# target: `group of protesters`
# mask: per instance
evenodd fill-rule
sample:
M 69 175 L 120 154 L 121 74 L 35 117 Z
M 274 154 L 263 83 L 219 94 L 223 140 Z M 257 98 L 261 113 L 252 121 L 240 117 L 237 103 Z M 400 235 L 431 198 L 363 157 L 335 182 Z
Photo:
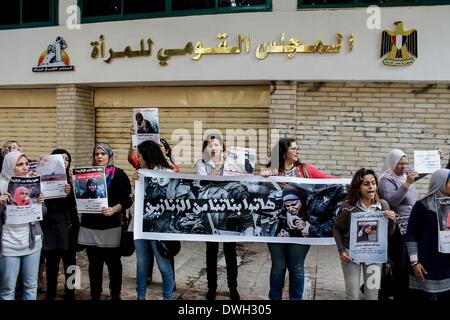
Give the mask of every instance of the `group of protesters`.
M 345 283 L 346 298 L 353 300 L 362 299 L 375 300 L 392 295 L 395 300 L 415 299 L 450 300 L 450 254 L 438 252 L 438 230 L 436 198 L 450 197 L 450 158 L 446 169 L 437 170 L 431 176 L 428 193 L 420 198 L 415 186 L 419 174 L 410 168 L 406 154 L 399 149 L 389 151 L 379 177 L 372 168 L 360 168 L 354 175 L 348 189 L 348 197 L 340 209 L 333 227 L 333 233 L 340 256 Z M 12 225 L 5 223 L 6 205 L 13 200 L 8 192 L 8 184 L 12 176 L 29 176 L 29 160 L 17 141 L 9 141 L 1 148 L 0 210 L 0 300 L 12 300 L 16 298 L 17 282 L 21 282 L 22 300 L 36 300 L 40 265 L 45 261 L 47 280 L 46 299 L 53 300 L 57 297 L 59 264 L 62 259 L 66 279 L 64 299 L 75 300 L 75 292 L 68 279 L 73 272 L 70 267 L 76 265 L 77 251 L 87 250 L 91 300 L 100 300 L 103 289 L 103 268 L 105 263 L 108 269 L 111 300 L 121 300 L 122 268 L 120 247 L 123 217 L 133 203 L 130 179 L 123 170 L 114 165 L 114 151 L 108 143 L 97 143 L 92 150 L 92 165 L 105 167 L 108 201 L 108 207 L 102 208 L 101 214 L 78 214 L 73 189 L 70 153 L 64 149 L 55 149 L 50 154 L 61 154 L 64 158 L 68 182 L 64 190 L 67 197 L 47 200 L 41 194 L 37 201 L 42 204 L 43 221 Z M 381 211 L 388 220 L 388 263 L 392 270 L 393 292 L 387 294 L 382 280 L 387 264 L 355 263 L 349 254 L 351 214 L 366 211 Z M 305 277 L 304 264 L 310 245 L 290 243 L 268 243 L 271 261 L 269 300 L 282 300 L 286 271 L 289 271 L 289 298 L 294 301 L 303 299 Z M 171 300 L 175 287 L 175 275 L 174 260 L 160 254 L 156 240 L 140 240 L 135 240 L 137 266 L 136 271 L 136 292 L 138 300 L 146 300 L 147 282 L 155 260 L 161 273 L 163 299 Z M 301 148 L 294 139 L 282 138 L 272 150 L 272 159 L 261 175 L 319 179 L 334 178 L 311 165 L 300 161 Z M 128 159 L 133 168 L 180 172 L 173 158 L 170 145 L 162 138 L 159 144 L 152 141 L 141 142 L 136 151 L 130 147 Z M 219 135 L 209 135 L 203 142 L 204 157 L 195 164 L 199 175 L 220 176 L 224 175 L 224 159 L 225 145 Z M 223 242 L 230 299 L 239 301 L 236 242 Z M 217 281 L 217 259 L 219 242 L 206 242 L 206 258 L 208 290 L 206 296 L 208 300 L 216 299 Z M 368 279 L 374 275 L 379 286 L 368 285 Z M 364 278 L 362 289 L 360 281 L 361 272 Z M 139 179 L 137 170 L 132 179 Z

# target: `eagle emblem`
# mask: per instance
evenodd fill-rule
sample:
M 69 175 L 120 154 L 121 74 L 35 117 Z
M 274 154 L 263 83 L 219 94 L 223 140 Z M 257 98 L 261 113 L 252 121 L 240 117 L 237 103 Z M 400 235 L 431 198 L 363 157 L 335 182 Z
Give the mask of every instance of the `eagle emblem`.
M 417 30 L 413 29 L 406 31 L 403 28 L 403 22 L 399 21 L 394 23 L 396 26 L 396 31 L 386 30 L 382 32 L 382 38 L 380 58 L 384 57 L 387 53 L 387 57 L 382 61 L 386 65 L 393 66 L 408 65 L 413 63 L 418 56 L 417 43 Z

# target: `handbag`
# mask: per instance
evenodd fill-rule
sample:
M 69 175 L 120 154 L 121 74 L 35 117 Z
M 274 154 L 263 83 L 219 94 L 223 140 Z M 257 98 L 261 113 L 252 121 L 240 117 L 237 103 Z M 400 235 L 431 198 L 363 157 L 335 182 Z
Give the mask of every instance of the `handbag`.
M 122 225 L 121 239 L 120 246 L 121 256 L 127 257 L 131 256 L 134 252 L 135 250 L 134 237 L 134 233 L 128 231 L 132 218 L 132 217 L 125 214 L 124 216 L 123 214 Z
M 172 258 L 178 254 L 181 248 L 181 242 L 179 241 L 165 241 L 161 240 L 156 242 L 157 249 L 158 251 L 161 255 L 162 256 L 166 258 Z

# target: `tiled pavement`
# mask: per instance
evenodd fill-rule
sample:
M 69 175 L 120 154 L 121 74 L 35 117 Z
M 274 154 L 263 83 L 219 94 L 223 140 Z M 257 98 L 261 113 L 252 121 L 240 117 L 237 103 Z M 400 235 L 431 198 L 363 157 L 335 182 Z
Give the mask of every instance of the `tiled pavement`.
M 327 300 L 344 299 L 344 284 L 342 272 L 336 248 L 335 246 L 313 246 L 309 251 L 305 265 L 306 278 L 304 298 L 308 300 Z M 242 300 L 266 300 L 269 291 L 270 257 L 266 244 L 262 243 L 237 243 L 239 269 L 238 288 Z M 188 300 L 204 300 L 207 289 L 205 262 L 205 254 L 206 250 L 204 242 L 182 242 L 182 251 L 175 257 L 176 279 L 176 291 L 173 299 Z M 122 299 L 136 299 L 135 284 L 136 260 L 134 256 L 122 258 L 123 269 Z M 76 292 L 76 299 L 90 299 L 89 290 L 89 282 L 87 270 L 87 259 L 85 253 L 81 252 L 78 256 L 78 264 L 81 270 L 81 287 Z M 220 250 L 218 265 L 218 283 L 217 300 L 229 300 L 226 279 L 226 269 L 222 250 Z M 162 299 L 160 274 L 155 264 L 152 283 L 148 284 L 147 299 Z M 104 294 L 102 299 L 109 299 L 108 280 L 108 274 L 105 266 L 104 279 Z M 60 272 L 58 299 L 63 297 L 63 278 Z M 39 294 L 39 299 L 45 299 L 45 293 Z M 284 298 L 288 298 L 287 288 L 285 288 Z

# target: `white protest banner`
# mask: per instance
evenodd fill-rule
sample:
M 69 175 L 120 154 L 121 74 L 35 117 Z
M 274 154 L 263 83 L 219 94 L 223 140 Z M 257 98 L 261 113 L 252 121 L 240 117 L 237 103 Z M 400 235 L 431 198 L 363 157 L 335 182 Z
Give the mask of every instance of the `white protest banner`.
M 63 198 L 68 195 L 64 192 L 65 185 L 67 184 L 67 179 L 64 161 L 63 157 L 60 153 L 55 155 L 43 155 L 41 156 L 36 168 L 36 174 L 41 177 L 41 189 L 42 193 L 46 199 L 55 198 Z
M 368 212 L 352 213 L 351 215 L 350 238 L 350 243 L 349 254 L 354 262 L 375 263 L 385 263 L 387 260 L 387 249 L 388 227 L 388 220 L 381 211 L 366 211 Z
M 133 116 L 132 120 L 133 126 L 132 145 L 135 150 L 139 144 L 145 141 L 151 140 L 159 144 L 160 134 L 159 121 L 158 108 L 133 108 Z
M 346 179 L 305 179 L 285 177 L 235 176 L 202 176 L 150 170 L 139 170 L 139 181 L 136 181 L 135 192 L 135 205 L 134 228 L 135 239 L 156 239 L 169 240 L 270 242 L 324 245 L 334 244 L 332 229 L 336 215 L 347 194 L 346 186 L 350 181 Z
M 107 185 L 105 177 L 105 167 L 85 167 L 81 168 L 73 168 L 73 182 L 76 201 L 78 213 L 95 213 L 100 214 L 103 207 L 108 207 L 107 189 Z
M 438 225 L 438 232 L 439 246 L 438 251 L 442 253 L 450 253 L 450 197 L 445 198 L 437 198 L 436 203 L 438 211 L 437 213 Z
M 40 176 L 35 177 L 12 177 L 9 182 L 8 187 L 8 192 L 11 196 L 11 201 L 6 207 L 6 224 L 23 224 L 42 220 L 42 204 L 38 203 L 38 198 L 41 192 L 40 187 Z
M 437 170 L 441 169 L 441 164 L 439 150 L 434 150 L 424 151 L 414 150 L 414 170 L 420 174 L 426 174 L 435 172 Z

